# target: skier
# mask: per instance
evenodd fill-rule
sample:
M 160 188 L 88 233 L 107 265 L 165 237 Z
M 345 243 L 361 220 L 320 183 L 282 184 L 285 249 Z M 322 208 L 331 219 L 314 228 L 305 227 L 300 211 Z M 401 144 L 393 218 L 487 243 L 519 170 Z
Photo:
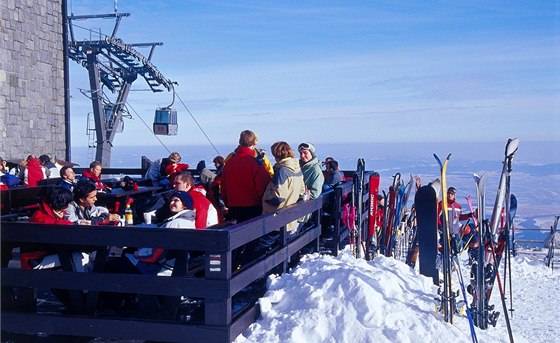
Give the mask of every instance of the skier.
M 457 190 L 453 187 L 449 187 L 447 191 L 448 220 L 449 226 L 449 231 L 452 239 L 451 242 L 453 254 L 454 253 L 458 252 L 458 247 L 457 245 L 459 242 L 461 234 L 461 226 L 460 222 L 463 221 L 468 220 L 472 213 L 463 214 L 460 204 L 456 200 L 456 196 Z M 442 217 L 443 201 L 440 201 L 438 205 L 438 226 L 440 230 L 443 222 Z

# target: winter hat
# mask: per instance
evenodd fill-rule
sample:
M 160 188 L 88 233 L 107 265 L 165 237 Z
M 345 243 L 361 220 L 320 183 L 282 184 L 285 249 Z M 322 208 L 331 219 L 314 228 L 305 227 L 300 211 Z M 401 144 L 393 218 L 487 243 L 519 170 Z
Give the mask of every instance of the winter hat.
M 447 191 L 447 193 L 451 193 L 456 194 L 457 191 L 456 188 L 452 187 L 449 187 Z
M 299 151 L 303 150 L 307 150 L 311 153 L 312 157 L 316 157 L 315 152 L 316 151 L 314 145 L 310 143 L 305 142 L 300 144 L 299 143 L 298 150 Z
M 185 207 L 188 209 L 193 209 L 193 199 L 191 195 L 187 192 L 181 191 L 177 191 L 172 193 L 170 199 L 173 197 L 176 197 L 180 199 Z
M 197 165 L 196 170 L 200 172 L 201 171 L 206 168 L 206 165 L 204 160 L 200 160 L 202 161 L 199 161 Z

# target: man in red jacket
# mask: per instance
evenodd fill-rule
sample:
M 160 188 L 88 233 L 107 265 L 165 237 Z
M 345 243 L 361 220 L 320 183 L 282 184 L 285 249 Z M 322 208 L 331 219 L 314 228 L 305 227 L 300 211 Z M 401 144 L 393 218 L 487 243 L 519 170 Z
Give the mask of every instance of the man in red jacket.
M 199 186 L 195 185 L 194 179 L 191 173 L 187 171 L 182 171 L 176 175 L 173 184 L 174 189 L 177 191 L 181 191 L 188 192 L 193 199 L 193 207 L 196 211 L 195 220 L 195 229 L 203 229 L 218 223 L 218 218 L 216 209 L 205 195 L 206 192 L 203 186 Z
M 222 173 L 221 185 L 222 197 L 228 210 L 226 215 L 226 219 L 235 219 L 240 222 L 253 218 L 262 214 L 262 197 L 271 179 L 271 175 L 267 169 L 264 157 L 259 154 L 255 157 L 255 150 L 258 140 L 257 135 L 248 129 L 240 133 L 239 145 L 230 158 L 226 160 Z
M 90 163 L 89 169 L 83 171 L 82 176 L 82 177 L 87 178 L 93 181 L 95 183 L 97 191 L 111 191 L 111 188 L 103 183 L 101 180 L 100 175 L 101 175 L 102 167 L 101 163 L 97 161 L 94 161 Z

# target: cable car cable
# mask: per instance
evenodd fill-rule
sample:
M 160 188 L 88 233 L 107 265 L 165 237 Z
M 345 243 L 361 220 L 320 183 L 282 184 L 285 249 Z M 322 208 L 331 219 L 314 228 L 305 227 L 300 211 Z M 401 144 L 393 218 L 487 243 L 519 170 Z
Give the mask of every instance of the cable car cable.
M 177 97 L 181 103 L 187 111 L 191 117 L 197 125 L 208 141 L 214 149 L 218 155 L 221 155 L 217 148 L 216 147 L 210 139 L 206 133 L 198 122 L 185 104 L 179 95 L 177 93 Z
M 169 153 L 171 153 L 171 150 L 168 148 L 167 147 L 158 136 L 153 133 L 152 130 L 139 114 L 136 111 L 130 104 L 127 100 L 126 104 L 136 115 L 146 127 L 153 135 L 159 142 L 167 151 Z

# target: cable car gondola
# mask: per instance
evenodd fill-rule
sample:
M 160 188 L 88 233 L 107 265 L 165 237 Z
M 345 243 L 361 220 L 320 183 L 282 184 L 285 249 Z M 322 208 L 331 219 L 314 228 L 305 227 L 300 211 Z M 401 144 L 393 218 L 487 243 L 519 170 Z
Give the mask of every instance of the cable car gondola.
M 177 111 L 169 107 L 155 109 L 155 114 L 153 126 L 153 130 L 154 134 L 159 135 L 177 135 L 178 130 L 177 117 Z

